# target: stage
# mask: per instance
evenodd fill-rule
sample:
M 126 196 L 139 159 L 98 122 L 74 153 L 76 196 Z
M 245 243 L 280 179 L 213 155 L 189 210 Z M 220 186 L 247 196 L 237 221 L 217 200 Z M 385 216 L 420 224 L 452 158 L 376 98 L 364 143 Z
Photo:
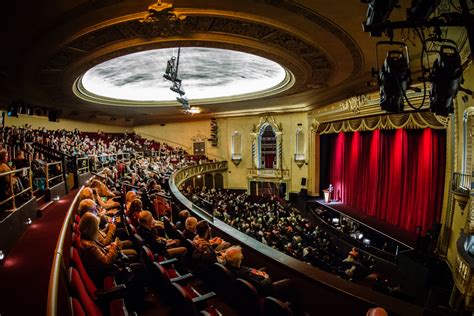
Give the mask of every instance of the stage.
M 325 203 L 324 199 L 318 198 L 314 199 L 310 199 L 306 201 L 308 207 L 310 207 L 315 204 L 319 204 L 332 210 L 342 214 L 366 226 L 370 229 L 379 233 L 399 243 L 414 249 L 416 245 L 417 235 L 408 231 L 402 229 L 396 226 L 373 217 L 365 215 L 360 211 L 340 202 L 333 202 Z

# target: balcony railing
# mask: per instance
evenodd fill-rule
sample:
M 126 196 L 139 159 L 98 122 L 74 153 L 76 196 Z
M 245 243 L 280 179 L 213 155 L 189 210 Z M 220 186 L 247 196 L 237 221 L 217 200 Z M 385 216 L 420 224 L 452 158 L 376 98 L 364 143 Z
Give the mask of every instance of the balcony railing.
M 289 179 L 289 169 L 255 169 L 251 168 L 250 170 L 249 168 L 247 174 L 248 178 L 272 178 L 285 179 Z
M 215 162 L 203 164 L 196 165 L 181 169 L 174 174 L 173 181 L 177 188 L 186 181 L 191 178 L 198 175 L 205 173 L 221 171 L 227 170 L 227 161 L 220 162 Z
M 453 173 L 451 190 L 455 193 L 468 196 L 470 192 L 471 188 L 471 176 L 467 174 Z
M 1 173 L 0 172 L 0 177 L 7 177 L 8 181 L 7 182 L 9 186 L 8 190 L 10 190 L 6 192 L 6 198 L 0 202 L 0 209 L 9 210 L 14 211 L 22 205 L 26 203 L 29 199 L 33 197 L 33 193 L 32 178 L 31 169 L 28 167 Z M 28 195 L 28 198 L 22 198 L 26 195 Z

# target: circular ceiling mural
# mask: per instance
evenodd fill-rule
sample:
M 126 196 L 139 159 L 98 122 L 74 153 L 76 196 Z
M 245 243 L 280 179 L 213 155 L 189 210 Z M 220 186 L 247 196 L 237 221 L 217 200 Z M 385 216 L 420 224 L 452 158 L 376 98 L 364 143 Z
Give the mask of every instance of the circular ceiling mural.
M 178 76 L 182 81 L 181 88 L 189 100 L 238 98 L 238 96 L 249 96 L 256 97 L 275 93 L 288 88 L 291 76 L 283 67 L 276 63 L 263 57 L 241 52 L 222 49 L 195 47 L 182 47 L 180 53 L 178 72 Z M 170 90 L 172 83 L 164 78 L 168 60 L 178 55 L 178 48 L 167 48 L 144 51 L 115 58 L 97 65 L 90 69 L 77 81 L 80 93 L 92 97 L 100 102 L 100 98 L 134 102 L 167 102 L 176 100 L 178 94 Z

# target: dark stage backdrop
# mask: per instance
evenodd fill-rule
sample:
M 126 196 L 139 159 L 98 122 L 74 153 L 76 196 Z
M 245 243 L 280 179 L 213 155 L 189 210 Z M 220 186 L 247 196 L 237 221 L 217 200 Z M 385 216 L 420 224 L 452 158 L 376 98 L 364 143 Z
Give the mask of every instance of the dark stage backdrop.
M 321 151 L 321 156 L 327 155 L 329 168 L 328 181 L 334 185 L 334 198 L 369 215 L 388 222 L 408 231 L 416 232 L 417 226 L 421 226 L 424 233 L 439 221 L 441 215 L 445 170 L 446 142 L 446 130 L 419 129 L 415 130 L 396 129 L 398 130 L 376 130 L 372 132 L 362 132 L 331 134 L 321 136 L 328 145 Z

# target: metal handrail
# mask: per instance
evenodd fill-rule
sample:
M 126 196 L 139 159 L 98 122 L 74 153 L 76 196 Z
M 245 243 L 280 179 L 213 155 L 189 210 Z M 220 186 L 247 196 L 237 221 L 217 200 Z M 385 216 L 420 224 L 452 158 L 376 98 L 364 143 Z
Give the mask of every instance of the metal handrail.
M 62 181 L 64 181 L 63 174 L 63 167 L 62 162 L 59 161 L 55 162 L 47 163 L 45 167 L 46 181 L 46 189 L 49 189 L 50 187 L 50 183 L 56 179 L 61 178 L 62 178 Z M 59 170 L 60 174 L 56 176 L 50 177 L 49 167 L 51 166 L 55 166 L 59 165 Z
M 78 174 L 82 174 L 88 172 L 89 172 L 90 168 L 90 158 L 88 157 L 80 157 L 76 158 L 76 170 Z M 86 163 L 84 167 L 80 167 L 79 169 L 79 161 L 85 161 Z
M 48 289 L 47 308 L 47 316 L 57 316 L 57 302 L 59 283 L 60 271 L 62 263 L 63 253 L 63 249 L 65 241 L 68 228 L 71 224 L 73 215 L 81 192 L 84 186 L 79 189 L 79 190 L 69 208 L 62 226 L 59 235 L 54 254 L 53 262 L 51 270 Z
M 7 176 L 10 178 L 10 190 L 12 195 L 2 201 L 0 201 L 0 205 L 2 205 L 10 201 L 12 201 L 12 210 L 16 210 L 16 197 L 21 195 L 28 191 L 31 191 L 31 195 L 33 196 L 33 191 L 32 178 L 31 169 L 30 167 L 26 167 L 20 169 L 8 171 L 6 172 L 0 173 L 0 177 Z M 16 174 L 21 172 L 22 173 L 26 173 L 28 174 L 28 178 L 29 186 L 21 191 L 17 193 L 15 193 L 14 186 L 14 181 L 12 181 L 12 177 Z M 16 178 L 19 179 L 16 181 L 21 181 L 20 178 Z

